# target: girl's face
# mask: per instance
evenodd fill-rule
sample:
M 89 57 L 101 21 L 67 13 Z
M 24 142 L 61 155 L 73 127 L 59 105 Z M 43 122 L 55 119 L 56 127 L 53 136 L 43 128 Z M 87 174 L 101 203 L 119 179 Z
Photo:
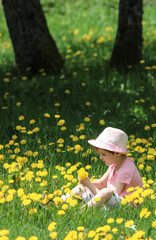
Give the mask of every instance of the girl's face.
M 100 148 L 96 149 L 96 150 L 100 155 L 100 159 L 108 166 L 113 165 L 111 164 L 116 163 L 116 157 L 117 153 L 113 153 L 103 149 L 98 149 Z

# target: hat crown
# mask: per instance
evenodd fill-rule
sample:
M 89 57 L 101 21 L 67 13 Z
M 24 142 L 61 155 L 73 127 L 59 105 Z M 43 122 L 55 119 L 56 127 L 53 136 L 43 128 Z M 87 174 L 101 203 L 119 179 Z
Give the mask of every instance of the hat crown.
M 97 139 L 103 142 L 110 144 L 115 145 L 121 148 L 125 148 L 126 150 L 128 142 L 128 137 L 126 133 L 119 129 L 110 127 L 106 127 L 108 128 L 105 128 L 101 134 L 99 135 Z

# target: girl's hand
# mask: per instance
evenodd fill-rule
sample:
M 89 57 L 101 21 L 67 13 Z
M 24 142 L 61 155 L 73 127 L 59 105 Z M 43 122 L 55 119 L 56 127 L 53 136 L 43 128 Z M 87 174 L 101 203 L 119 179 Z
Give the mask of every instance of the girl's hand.
M 90 179 L 88 177 L 82 180 L 79 179 L 79 182 L 84 186 L 88 187 L 90 183 Z
M 78 178 L 79 180 L 83 180 L 87 178 L 88 176 L 88 172 L 87 172 L 83 169 L 84 170 L 80 170 L 78 173 Z

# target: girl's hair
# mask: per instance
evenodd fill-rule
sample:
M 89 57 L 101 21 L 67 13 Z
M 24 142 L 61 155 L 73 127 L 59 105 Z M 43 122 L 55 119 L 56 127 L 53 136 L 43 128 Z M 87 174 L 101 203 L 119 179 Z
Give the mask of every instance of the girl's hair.
M 105 149 L 102 149 L 106 151 L 107 151 L 112 154 L 114 154 L 116 152 Z M 94 147 L 95 151 L 98 153 L 99 153 L 98 150 L 100 148 Z
M 104 150 L 114 155 L 115 153 L 116 152 L 105 149 L 101 149 Z M 94 147 L 95 151 L 99 154 L 98 149 L 100 148 Z M 126 155 L 122 153 L 121 152 L 121 156 L 126 157 Z

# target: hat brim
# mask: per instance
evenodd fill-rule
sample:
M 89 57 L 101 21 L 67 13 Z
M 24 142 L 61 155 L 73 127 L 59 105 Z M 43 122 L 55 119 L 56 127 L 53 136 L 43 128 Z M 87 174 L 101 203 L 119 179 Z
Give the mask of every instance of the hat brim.
M 122 148 L 118 146 L 108 143 L 101 141 L 100 142 L 97 138 L 96 140 L 89 140 L 88 143 L 97 148 L 98 148 L 111 151 L 120 153 L 125 154 L 126 154 L 130 151 L 124 148 Z

